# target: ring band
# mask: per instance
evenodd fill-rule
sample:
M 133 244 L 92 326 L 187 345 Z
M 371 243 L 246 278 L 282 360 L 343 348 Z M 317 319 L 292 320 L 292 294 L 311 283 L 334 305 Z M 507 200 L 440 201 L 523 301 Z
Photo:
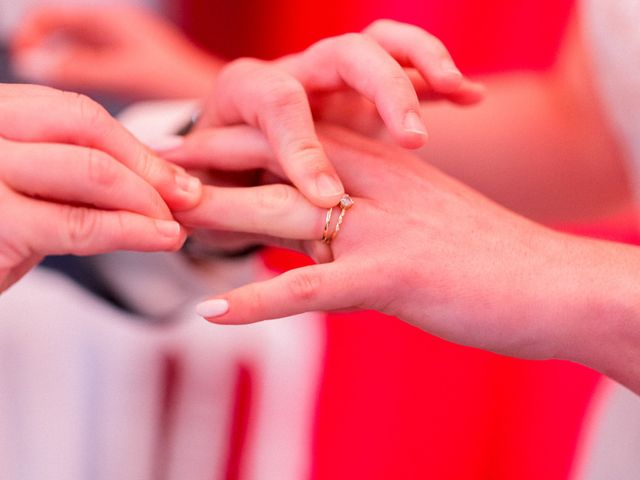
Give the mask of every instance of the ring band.
M 348 210 L 355 204 L 349 195 L 345 194 L 336 206 L 328 209 L 325 218 L 325 225 L 321 241 L 327 245 L 330 245 L 332 241 L 336 238 L 342 226 L 347 209 Z M 341 210 L 333 232 L 329 234 L 330 227 L 333 208 L 337 208 L 339 206 Z
M 328 209 L 328 210 L 325 217 L 325 225 L 324 227 L 322 236 L 321 241 L 326 244 L 330 244 L 331 240 L 329 235 L 329 231 L 331 220 L 332 215 L 333 207 L 332 207 Z

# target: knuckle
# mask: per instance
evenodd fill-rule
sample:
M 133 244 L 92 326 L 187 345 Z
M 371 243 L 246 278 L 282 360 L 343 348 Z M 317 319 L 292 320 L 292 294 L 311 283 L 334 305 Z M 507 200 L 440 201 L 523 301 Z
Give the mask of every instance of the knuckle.
M 307 272 L 300 272 L 293 274 L 288 285 L 289 292 L 294 301 L 298 301 L 307 302 L 316 298 L 321 288 L 321 280 L 318 275 Z
M 386 74 L 386 83 L 384 84 L 384 88 L 386 92 L 392 91 L 395 92 L 405 92 L 405 95 L 411 94 L 412 98 L 415 91 L 406 73 L 400 68 L 397 69 L 394 69 Z
M 227 72 L 234 71 L 244 72 L 249 71 L 258 70 L 264 67 L 265 63 L 262 61 L 254 58 L 246 57 L 241 57 L 231 62 L 225 69 Z
M 296 164 L 301 164 L 302 168 L 308 171 L 310 170 L 318 173 L 323 170 L 325 166 L 321 156 L 323 148 L 320 142 L 317 138 L 300 138 L 291 141 L 289 144 L 289 154 L 296 156 L 295 160 Z
M 283 184 L 275 184 L 270 186 L 258 189 L 258 192 L 256 201 L 260 209 L 272 212 L 279 212 L 287 209 L 293 198 L 291 187 Z
M 347 33 L 336 38 L 340 49 L 343 53 L 353 52 L 354 53 L 360 53 L 364 50 L 367 50 L 376 45 L 374 40 L 363 34 L 357 33 Z
M 303 86 L 295 78 L 279 72 L 268 72 L 265 76 L 262 86 L 262 91 L 265 104 L 269 112 L 279 111 L 300 105 L 306 103 L 306 93 Z
M 437 56 L 442 57 L 449 57 L 450 55 L 444 43 L 437 38 L 431 35 L 424 31 L 420 30 L 420 34 L 425 37 L 430 44 L 430 48 Z
M 111 187 L 115 185 L 119 177 L 117 167 L 114 161 L 102 152 L 93 148 L 89 148 L 87 151 L 87 165 L 89 181 L 94 185 L 102 187 Z
M 364 32 L 375 35 L 376 34 L 386 30 L 398 24 L 396 22 L 389 19 L 378 19 L 373 21 L 369 26 L 365 28 Z
M 136 150 L 134 163 L 137 173 L 142 177 L 153 183 L 165 182 L 168 183 L 171 181 L 168 170 L 163 168 L 163 164 L 148 151 L 143 146 L 139 146 Z
M 63 95 L 68 99 L 66 100 L 78 110 L 79 119 L 83 125 L 93 128 L 105 125 L 105 118 L 109 116 L 105 109 L 86 95 L 74 92 L 63 92 Z
M 66 206 L 64 230 L 63 235 L 65 243 L 73 253 L 83 253 L 88 248 L 99 233 L 100 229 L 100 218 L 97 211 L 86 207 L 80 207 Z
M 359 33 L 349 32 L 351 33 L 346 33 L 341 35 L 337 37 L 337 41 L 344 45 L 349 46 L 358 46 L 362 44 L 367 41 L 366 37 Z

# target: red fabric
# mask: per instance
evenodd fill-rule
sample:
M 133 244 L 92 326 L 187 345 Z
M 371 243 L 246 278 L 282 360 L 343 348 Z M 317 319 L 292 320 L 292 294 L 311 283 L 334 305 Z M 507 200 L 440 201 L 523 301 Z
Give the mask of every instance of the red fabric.
M 348 315 L 330 315 L 327 321 L 328 342 L 325 373 L 318 406 L 313 478 L 318 480 L 389 479 L 567 479 L 585 409 L 598 379 L 597 374 L 576 365 L 560 362 L 529 362 L 510 359 L 443 342 L 401 322 L 375 313 L 364 312 Z M 512 68 L 544 68 L 552 63 L 571 7 L 571 0 L 543 0 L 514 2 L 510 0 L 436 0 L 423 2 L 375 0 L 325 0 L 321 2 L 302 2 L 298 0 L 240 1 L 189 0 L 182 19 L 197 41 L 227 56 L 254 55 L 267 58 L 301 49 L 323 36 L 359 30 L 376 18 L 389 17 L 422 25 L 445 41 L 464 72 L 497 71 Z M 267 263 L 278 268 L 289 268 L 299 264 L 300 258 L 277 250 L 266 254 Z

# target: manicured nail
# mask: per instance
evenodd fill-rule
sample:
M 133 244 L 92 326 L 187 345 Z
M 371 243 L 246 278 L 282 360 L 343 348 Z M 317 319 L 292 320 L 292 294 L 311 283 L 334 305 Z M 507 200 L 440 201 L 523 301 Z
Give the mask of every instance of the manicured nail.
M 163 220 L 155 220 L 155 224 L 158 231 L 161 235 L 172 238 L 178 237 L 180 234 L 181 228 L 179 224 L 175 221 Z
M 148 146 L 153 150 L 159 153 L 167 152 L 175 149 L 183 145 L 185 140 L 183 136 L 175 135 L 170 135 L 161 137 L 148 142 Z
M 333 197 L 338 196 L 344 193 L 344 189 L 341 183 L 338 178 L 329 174 L 325 173 L 320 173 L 316 178 L 316 188 L 319 195 L 323 197 Z
M 441 62 L 440 66 L 443 72 L 448 74 L 451 75 L 462 76 L 462 74 L 451 59 L 447 58 L 446 58 L 441 61 Z
M 191 196 L 198 194 L 201 191 L 202 187 L 201 181 L 197 178 L 186 173 L 182 168 L 176 167 L 175 181 L 179 188 Z
M 406 114 L 404 121 L 404 126 L 405 130 L 409 132 L 414 133 L 421 135 L 426 136 L 427 134 L 426 128 L 420 116 L 415 111 L 411 111 Z
M 196 313 L 201 316 L 205 318 L 211 318 L 220 316 L 228 312 L 229 308 L 229 305 L 227 301 L 223 299 L 215 299 L 202 302 L 196 306 Z

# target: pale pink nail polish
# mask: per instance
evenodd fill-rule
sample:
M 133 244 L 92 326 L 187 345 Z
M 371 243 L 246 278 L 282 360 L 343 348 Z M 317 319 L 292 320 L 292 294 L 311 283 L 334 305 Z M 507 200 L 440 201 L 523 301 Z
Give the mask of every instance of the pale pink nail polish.
M 228 300 L 220 299 L 214 299 L 202 302 L 196 306 L 196 313 L 201 316 L 205 318 L 214 318 L 222 315 L 228 312 L 229 308 Z

